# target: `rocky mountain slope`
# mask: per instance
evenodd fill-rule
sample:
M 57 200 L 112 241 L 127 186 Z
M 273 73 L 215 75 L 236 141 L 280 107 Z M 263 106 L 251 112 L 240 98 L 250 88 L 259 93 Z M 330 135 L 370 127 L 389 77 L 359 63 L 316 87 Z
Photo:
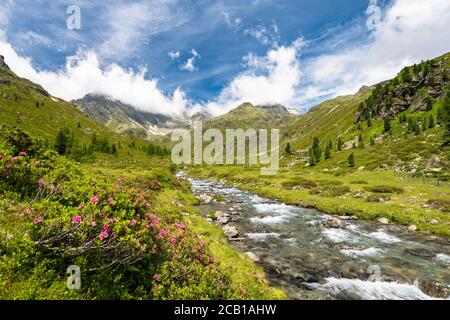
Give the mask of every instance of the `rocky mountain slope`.
M 163 115 L 144 112 L 138 110 L 132 106 L 99 94 L 89 94 L 81 99 L 75 100 L 71 102 L 91 118 L 119 133 L 128 136 L 136 136 L 146 139 L 155 136 L 167 134 L 174 124 L 172 119 Z

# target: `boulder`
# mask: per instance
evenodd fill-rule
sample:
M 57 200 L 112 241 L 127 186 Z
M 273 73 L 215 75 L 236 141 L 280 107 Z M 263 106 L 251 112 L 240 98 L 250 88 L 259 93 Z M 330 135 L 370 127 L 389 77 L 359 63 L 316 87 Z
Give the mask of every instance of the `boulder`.
M 377 219 L 378 222 L 382 224 L 389 224 L 389 220 L 388 219 L 383 217 L 384 218 L 381 218 Z
M 323 225 L 327 228 L 345 228 L 345 224 L 340 219 L 334 218 L 328 218 L 327 220 L 323 222 Z
M 419 282 L 419 287 L 421 291 L 428 295 L 432 297 L 444 299 L 448 299 L 450 296 L 450 288 L 447 284 L 431 279 L 427 279 Z
M 257 262 L 261 261 L 260 260 L 260 259 L 255 253 L 251 252 L 245 252 L 245 253 L 250 259 L 251 260 L 256 263 Z
M 431 219 L 433 220 L 429 221 L 429 224 L 434 225 L 438 224 L 439 222 L 439 221 L 435 219 Z
M 413 225 L 409 225 L 411 226 L 408 226 L 408 230 L 411 231 L 417 231 L 417 226 Z
M 224 234 L 229 238 L 237 238 L 239 236 L 239 232 L 237 228 L 232 226 L 224 226 L 223 229 Z

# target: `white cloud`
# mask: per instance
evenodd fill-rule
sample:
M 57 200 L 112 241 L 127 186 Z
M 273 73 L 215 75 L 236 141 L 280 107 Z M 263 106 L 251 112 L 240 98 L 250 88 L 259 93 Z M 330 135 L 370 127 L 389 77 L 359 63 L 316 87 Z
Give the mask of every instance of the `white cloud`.
M 244 62 L 248 69 L 234 78 L 228 86 L 223 89 L 218 98 L 206 104 L 207 109 L 214 114 L 222 114 L 234 108 L 244 102 L 250 102 L 257 105 L 282 104 L 288 107 L 295 107 L 295 102 L 297 98 L 297 92 L 301 78 L 300 63 L 298 58 L 298 54 L 304 44 L 303 38 L 299 38 L 289 46 L 282 46 L 271 48 L 265 56 L 261 57 L 251 54 L 244 57 Z
M 330 94 L 334 96 L 354 93 L 363 85 L 372 85 L 393 77 L 404 67 L 425 59 L 429 59 L 450 51 L 450 32 L 448 32 L 448 23 L 450 19 L 450 2 L 446 0 L 397 0 L 387 9 L 384 19 L 378 23 L 372 35 L 371 41 L 363 45 L 342 50 L 336 54 L 322 55 L 305 64 L 304 71 L 309 85 L 305 86 L 302 93 L 303 103 L 307 100 Z
M 97 51 L 101 57 L 105 57 L 114 58 L 123 57 L 138 49 L 140 45 L 147 41 L 154 35 L 167 31 L 184 23 L 189 19 L 188 13 L 180 8 L 177 0 L 153 0 L 130 3 L 121 3 L 118 5 L 107 5 L 108 10 L 105 20 L 109 22 L 109 26 L 104 35 L 105 41 L 101 43 Z
M 251 28 L 248 28 L 244 30 L 244 34 L 252 36 L 264 45 L 272 45 L 276 46 L 276 45 L 279 40 L 279 34 L 277 25 L 276 25 L 274 21 L 271 26 L 266 26 L 262 24 L 256 26 Z
M 170 51 L 168 54 L 169 57 L 173 60 L 175 60 L 179 58 L 180 56 L 180 51 Z
M 196 50 L 192 48 L 191 52 L 192 56 L 182 65 L 180 67 L 181 70 L 185 70 L 191 72 L 195 71 L 197 69 L 194 64 L 196 59 L 200 58 L 200 56 Z
M 134 106 L 140 110 L 172 116 L 182 114 L 191 104 L 185 97 L 184 92 L 178 88 L 171 95 L 167 95 L 158 88 L 158 81 L 154 79 L 145 79 L 146 69 L 136 73 L 131 70 L 126 70 L 116 64 L 112 64 L 102 70 L 97 55 L 92 51 L 80 52 L 75 56 L 68 58 L 65 68 L 56 72 L 46 71 L 38 71 L 33 68 L 31 59 L 21 56 L 5 41 L 0 40 L 0 51 L 5 57 L 6 62 L 15 73 L 40 84 L 53 95 L 68 100 L 80 98 L 89 93 L 100 93 Z

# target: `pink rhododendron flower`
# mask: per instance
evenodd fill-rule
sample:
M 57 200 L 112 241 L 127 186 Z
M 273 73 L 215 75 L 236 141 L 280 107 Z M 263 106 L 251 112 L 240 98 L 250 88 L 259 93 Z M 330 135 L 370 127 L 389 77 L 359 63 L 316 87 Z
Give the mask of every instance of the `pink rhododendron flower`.
M 36 182 L 40 185 L 45 185 L 45 183 L 44 179 L 41 178 Z
M 186 226 L 184 224 L 180 223 L 176 222 L 178 223 L 175 223 L 175 225 L 178 229 L 185 230 L 186 228 Z
M 109 235 L 108 232 L 104 231 L 102 231 L 99 235 L 99 237 L 102 241 L 105 237 L 106 239 Z
M 97 204 L 99 200 L 97 196 L 95 196 L 90 199 L 90 203 Z
M 22 152 L 19 153 L 19 156 L 26 156 L 27 154 L 27 153 L 22 151 Z
M 154 273 L 153 279 L 157 281 L 161 280 L 160 279 L 160 275 L 156 273 L 155 275 Z
M 76 216 L 72 218 L 72 222 L 73 224 L 80 223 L 82 221 L 82 217 L 80 216 Z
M 38 224 L 43 221 L 43 218 L 39 217 L 35 217 L 33 220 L 34 224 Z
M 153 228 L 154 228 L 158 227 L 160 223 L 158 222 L 160 221 L 155 220 L 149 225 Z
M 171 241 L 172 244 L 176 244 L 176 239 L 174 238 L 172 238 Z
M 10 159 L 13 161 L 16 161 L 20 158 L 18 156 L 16 156 Z
M 91 221 L 89 224 L 92 226 L 96 226 L 96 222 L 95 221 Z
M 105 224 L 102 228 L 102 232 L 103 231 L 108 233 L 111 232 L 112 228 L 111 230 L 111 227 Z
M 136 225 L 137 222 L 134 218 L 132 221 L 131 219 L 130 225 L 132 226 Z

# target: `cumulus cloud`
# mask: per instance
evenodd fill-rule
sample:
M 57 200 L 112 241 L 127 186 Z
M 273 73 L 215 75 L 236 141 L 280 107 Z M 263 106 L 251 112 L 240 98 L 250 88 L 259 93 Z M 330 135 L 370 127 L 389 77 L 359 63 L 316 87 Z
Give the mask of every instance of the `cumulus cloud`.
M 240 104 L 244 102 L 250 102 L 257 105 L 263 105 L 282 104 L 288 107 L 294 107 L 297 99 L 297 92 L 301 77 L 300 62 L 298 56 L 299 52 L 306 42 L 301 37 L 288 46 L 277 46 L 267 51 L 266 55 L 261 57 L 254 54 L 250 54 L 244 57 L 244 63 L 248 69 L 234 78 L 229 85 L 227 85 L 216 99 L 207 103 L 206 107 L 212 114 L 221 114 L 227 112 Z
M 448 32 L 448 21 L 450 21 L 450 2 L 446 0 L 396 0 L 386 12 L 382 21 L 378 22 L 368 43 L 356 47 L 348 48 L 334 54 L 322 55 L 305 63 L 304 71 L 308 85 L 304 85 L 302 94 L 303 102 L 325 96 L 334 96 L 355 93 L 362 85 L 372 85 L 391 78 L 404 67 L 426 59 L 433 58 L 450 50 L 450 32 Z
M 195 49 L 192 49 L 191 52 L 192 56 L 183 64 L 180 67 L 181 70 L 185 70 L 191 72 L 195 71 L 197 69 L 194 64 L 197 59 L 201 57 Z
M 170 51 L 168 54 L 169 57 L 173 60 L 175 60 L 179 58 L 180 56 L 180 51 Z
M 81 51 L 75 56 L 68 58 L 65 68 L 57 72 L 34 70 L 31 59 L 19 55 L 7 42 L 0 40 L 0 51 L 5 57 L 6 61 L 15 73 L 21 76 L 43 85 L 52 95 L 68 100 L 80 98 L 89 93 L 100 93 L 133 106 L 141 111 L 164 114 L 171 116 L 179 115 L 186 111 L 190 104 L 182 90 L 178 88 L 171 95 L 167 95 L 158 88 L 158 81 L 154 79 L 147 79 L 145 75 L 147 70 L 143 69 L 136 73 L 131 70 L 126 70 L 116 64 L 112 64 L 105 68 L 101 67 L 96 53 L 92 51 Z

